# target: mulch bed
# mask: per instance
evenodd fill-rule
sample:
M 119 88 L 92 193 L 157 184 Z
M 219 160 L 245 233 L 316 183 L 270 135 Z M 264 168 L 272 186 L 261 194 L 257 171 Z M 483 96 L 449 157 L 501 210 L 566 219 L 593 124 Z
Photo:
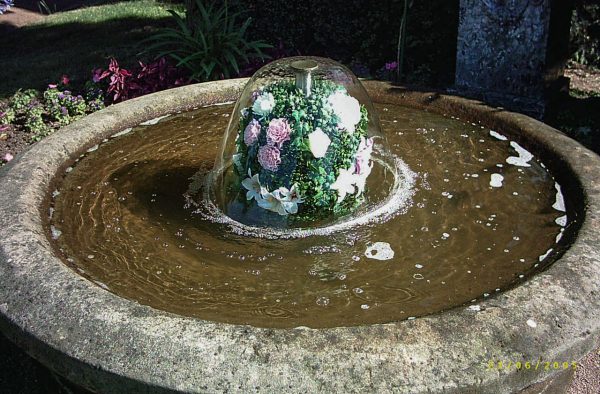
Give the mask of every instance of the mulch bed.
M 30 140 L 30 136 L 26 133 L 17 130 L 11 125 L 0 125 L 0 161 L 4 158 L 6 154 L 15 155 L 25 150 L 31 144 Z
M 565 70 L 565 76 L 571 79 L 570 84 L 570 88 L 573 89 L 588 93 L 600 93 L 600 70 L 578 65 L 573 65 Z

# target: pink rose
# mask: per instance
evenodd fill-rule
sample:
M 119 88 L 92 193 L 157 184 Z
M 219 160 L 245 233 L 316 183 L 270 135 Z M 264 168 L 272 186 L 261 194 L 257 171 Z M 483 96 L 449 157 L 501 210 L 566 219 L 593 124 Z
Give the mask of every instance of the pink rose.
M 267 143 L 270 145 L 275 145 L 280 149 L 283 143 L 290 140 L 291 129 L 286 119 L 282 118 L 278 118 L 270 120 L 269 126 L 267 132 Z
M 361 174 L 367 169 L 371 156 L 373 149 L 373 139 L 371 138 L 366 139 L 362 137 L 357 151 L 355 165 L 355 170 L 356 174 Z
M 260 123 L 256 120 L 252 119 L 245 129 L 244 132 L 244 141 L 247 146 L 249 146 L 255 143 L 258 139 L 261 129 Z
M 258 153 L 258 160 L 261 166 L 265 169 L 272 171 L 276 171 L 278 167 L 281 162 L 280 153 L 279 149 L 277 147 L 268 145 L 263 145 L 265 146 L 260 147 Z

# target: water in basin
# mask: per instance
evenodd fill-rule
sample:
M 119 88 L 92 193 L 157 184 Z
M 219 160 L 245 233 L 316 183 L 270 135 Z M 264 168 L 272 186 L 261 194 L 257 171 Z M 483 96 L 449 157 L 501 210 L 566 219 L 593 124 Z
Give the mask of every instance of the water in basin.
M 367 186 L 374 190 L 390 182 L 397 186 L 396 200 L 379 216 L 328 231 L 289 236 L 275 230 L 236 225 L 202 202 L 202 179 L 212 168 L 234 104 L 204 107 L 136 127 L 91 149 L 66 169 L 50 199 L 49 234 L 58 254 L 76 272 L 115 294 L 161 310 L 212 321 L 268 327 L 333 327 L 383 323 L 425 315 L 487 297 L 522 281 L 554 261 L 568 241 L 561 236 L 569 224 L 560 187 L 542 163 L 519 144 L 497 132 L 455 118 L 390 104 L 375 104 L 391 154 L 397 158 L 397 179 L 390 180 L 384 172 L 371 174 Z M 190 204 L 190 189 L 198 192 L 193 199 L 197 204 Z

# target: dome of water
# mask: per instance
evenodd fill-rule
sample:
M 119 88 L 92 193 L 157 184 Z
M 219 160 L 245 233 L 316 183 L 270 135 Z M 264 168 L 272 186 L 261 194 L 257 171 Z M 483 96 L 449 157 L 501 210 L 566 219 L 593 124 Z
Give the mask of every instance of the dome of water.
M 315 228 L 351 220 L 374 210 L 388 199 L 394 185 L 396 171 L 373 104 L 366 90 L 349 69 L 332 60 L 314 57 L 292 57 L 275 61 L 258 70 L 246 85 L 232 112 L 213 171 L 208 196 L 216 208 L 234 221 L 245 225 L 285 229 L 294 228 Z

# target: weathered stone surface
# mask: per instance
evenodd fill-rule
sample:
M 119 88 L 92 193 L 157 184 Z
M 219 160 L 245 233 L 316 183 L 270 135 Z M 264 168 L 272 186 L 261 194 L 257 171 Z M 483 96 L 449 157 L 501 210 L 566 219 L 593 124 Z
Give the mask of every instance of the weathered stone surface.
M 565 2 L 550 0 L 460 0 L 460 18 L 457 51 L 456 86 L 461 92 L 483 98 L 487 102 L 503 105 L 507 108 L 539 117 L 543 116 L 550 97 L 560 86 L 568 51 L 568 42 L 571 5 Z
M 555 376 L 555 371 L 541 368 L 526 371 L 486 369 L 490 360 L 577 361 L 600 343 L 600 202 L 600 158 L 556 130 L 525 116 L 490 108 L 478 102 L 431 93 L 416 93 L 374 82 L 365 84 L 375 101 L 401 103 L 440 113 L 451 113 L 463 119 L 481 123 L 511 137 L 538 155 L 561 183 L 569 209 L 578 216 L 575 242 L 557 262 L 522 285 L 482 301 L 480 313 L 462 307 L 414 320 L 371 326 L 325 329 L 269 329 L 210 322 L 170 314 L 117 297 L 74 273 L 55 256 L 49 242 L 50 233 L 44 224 L 47 213 L 40 210 L 51 189 L 52 179 L 71 159 L 111 134 L 158 116 L 203 105 L 235 99 L 245 80 L 232 80 L 183 87 L 127 101 L 91 115 L 67 127 L 33 147 L 0 170 L 0 330 L 45 365 L 78 384 L 99 392 L 115 393 L 184 391 L 189 392 L 406 392 L 505 393 L 518 391 Z M 534 328 L 526 323 L 531 318 L 538 324 Z

